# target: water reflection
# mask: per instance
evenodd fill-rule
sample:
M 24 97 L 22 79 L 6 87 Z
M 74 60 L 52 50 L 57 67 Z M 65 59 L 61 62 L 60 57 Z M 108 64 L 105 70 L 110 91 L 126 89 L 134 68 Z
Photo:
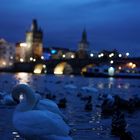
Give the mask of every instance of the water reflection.
M 17 80 L 18 84 L 22 84 L 20 83 L 24 84 L 22 83 L 26 84 L 30 83 L 32 74 L 24 73 L 25 72 L 22 72 L 15 74 L 15 79 Z
M 63 96 L 65 96 L 68 100 L 68 104 L 67 108 L 62 110 L 65 115 L 69 121 L 69 125 L 70 125 L 73 131 L 72 135 L 75 140 L 89 140 L 95 136 L 96 138 L 94 139 L 109 139 L 113 140 L 110 137 L 110 128 L 111 124 L 110 119 L 102 118 L 100 108 L 96 108 L 97 102 L 98 104 L 97 98 L 100 93 L 105 93 L 113 94 L 117 93 L 118 94 L 122 94 L 122 97 L 128 97 L 128 95 L 132 95 L 132 93 L 139 93 L 140 89 L 139 81 L 137 80 L 122 79 L 104 78 L 90 78 L 78 77 L 58 76 L 46 75 L 48 76 L 42 75 L 35 75 L 24 73 L 18 73 L 13 76 L 13 74 L 9 79 L 5 76 L 1 77 L 0 82 L 1 86 L 5 90 L 9 88 L 10 89 L 9 85 L 11 81 L 13 81 L 17 83 L 27 83 L 31 85 L 35 90 L 45 93 L 45 92 L 50 91 L 54 94 L 56 95 L 56 103 Z M 80 100 L 81 99 L 75 95 L 77 94 L 67 94 L 66 90 L 64 90 L 64 86 L 68 83 L 73 84 L 79 88 L 85 87 L 84 86 L 97 88 L 99 92 L 94 93 L 93 96 L 94 96 L 93 101 L 93 111 L 89 112 L 84 111 L 85 102 Z M 22 139 L 16 131 L 13 131 L 12 135 L 14 138 L 14 140 L 18 140 Z M 5 116 L 8 117 L 7 113 Z M 0 122 L 2 122 L 1 119 Z
M 114 86 L 114 82 L 115 82 L 114 78 L 110 77 L 109 79 L 108 77 L 108 88 L 110 89 Z

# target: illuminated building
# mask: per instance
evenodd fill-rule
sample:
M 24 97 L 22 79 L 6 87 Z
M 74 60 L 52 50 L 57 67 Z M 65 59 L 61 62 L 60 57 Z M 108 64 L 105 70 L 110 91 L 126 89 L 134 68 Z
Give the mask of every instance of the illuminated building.
M 15 53 L 15 46 L 12 44 L 8 42 L 3 39 L 0 39 L 0 67 L 7 67 L 12 65 L 13 63 L 13 61 Z
M 15 60 L 18 61 L 18 62 L 23 60 L 23 63 L 26 59 L 26 50 L 27 44 L 25 43 L 16 43 L 16 49 L 15 56 Z
M 30 30 L 27 32 L 26 33 L 26 45 L 27 43 L 26 52 L 26 61 L 29 61 L 30 59 L 30 57 L 37 59 L 40 59 L 43 53 L 43 42 L 42 44 L 43 38 L 43 34 L 41 29 L 39 28 L 38 27 L 37 21 L 34 19 L 31 26 Z
M 89 45 L 89 44 L 87 40 L 87 34 L 85 28 L 82 34 L 82 38 L 78 45 L 77 57 L 81 59 L 83 59 L 88 57 Z
M 53 59 L 74 59 L 75 57 L 75 51 L 70 50 L 66 48 L 54 47 L 50 47 L 52 48 L 44 48 L 43 51 L 44 53 L 50 55 L 50 58 Z

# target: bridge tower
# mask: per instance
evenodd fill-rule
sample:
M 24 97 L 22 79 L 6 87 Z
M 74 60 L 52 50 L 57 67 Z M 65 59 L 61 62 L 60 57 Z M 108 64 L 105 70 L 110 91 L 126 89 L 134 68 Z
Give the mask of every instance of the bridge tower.
M 87 33 L 85 28 L 83 31 L 81 40 L 78 45 L 77 57 L 83 59 L 88 57 L 89 46 L 89 42 L 87 40 Z
M 28 62 L 31 57 L 36 59 L 40 59 L 42 55 L 43 51 L 43 42 L 42 44 L 43 38 L 43 34 L 41 29 L 39 28 L 38 27 L 37 21 L 35 18 L 32 22 L 31 26 L 29 31 L 26 32 L 26 42 L 27 46 L 26 55 L 26 62 L 27 60 Z

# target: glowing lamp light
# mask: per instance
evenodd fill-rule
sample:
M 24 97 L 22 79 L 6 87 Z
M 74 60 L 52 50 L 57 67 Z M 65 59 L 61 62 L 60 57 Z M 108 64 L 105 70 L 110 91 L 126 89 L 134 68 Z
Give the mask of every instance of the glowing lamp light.
M 20 58 L 20 62 L 24 62 L 24 59 L 22 58 Z
M 110 58 L 114 56 L 114 53 L 111 53 L 109 56 Z
M 126 54 L 127 57 L 130 55 L 128 51 Z
M 73 55 L 71 55 L 72 60 L 75 56 Z
M 52 51 L 51 49 L 51 54 L 55 54 L 56 52 L 57 51 L 53 49 Z
M 64 71 L 65 63 L 65 62 L 62 63 L 57 65 L 54 70 L 54 74 L 58 75 L 62 75 Z
M 44 56 L 41 56 L 41 59 L 44 60 Z
M 36 59 L 33 59 L 34 62 L 36 62 Z
M 64 54 L 61 56 L 64 58 L 67 56 Z
M 20 43 L 20 47 L 27 47 L 27 43 Z
M 10 59 L 13 59 L 13 56 L 11 56 Z
M 102 53 L 99 55 L 102 57 L 105 55 Z
M 115 70 L 113 67 L 110 67 L 108 70 L 109 77 L 110 76 L 114 76 Z
M 41 69 L 40 68 L 36 68 L 34 71 L 35 74 L 41 74 Z
M 115 62 L 112 60 L 111 59 L 110 64 L 113 64 Z
M 131 62 L 127 64 L 129 65 L 127 66 L 132 67 L 133 65 L 133 63 Z
M 4 61 L 3 60 L 2 65 L 6 66 L 8 64 Z
M 119 57 L 122 57 L 122 54 L 119 54 Z
M 90 57 L 93 57 L 95 55 L 92 53 L 91 52 Z
M 117 68 L 120 70 L 123 68 L 120 66 Z
M 30 61 L 33 61 L 33 59 L 34 58 L 30 57 Z
M 19 134 L 17 132 L 13 131 L 12 134 L 14 135 Z
M 46 65 L 43 65 L 43 68 L 46 68 Z
M 61 71 L 55 71 L 54 74 L 58 75 L 62 75 L 64 73 Z
M 136 68 L 136 64 L 133 64 L 132 67 L 132 69 Z

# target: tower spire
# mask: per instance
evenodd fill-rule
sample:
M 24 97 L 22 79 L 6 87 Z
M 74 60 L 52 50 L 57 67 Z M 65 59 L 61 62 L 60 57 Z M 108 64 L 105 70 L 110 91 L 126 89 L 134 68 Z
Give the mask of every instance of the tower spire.
M 37 31 L 38 29 L 37 20 L 35 19 L 33 19 L 31 26 L 31 31 Z
M 85 27 L 82 34 L 82 40 L 80 41 L 84 42 L 87 42 L 87 33 Z

